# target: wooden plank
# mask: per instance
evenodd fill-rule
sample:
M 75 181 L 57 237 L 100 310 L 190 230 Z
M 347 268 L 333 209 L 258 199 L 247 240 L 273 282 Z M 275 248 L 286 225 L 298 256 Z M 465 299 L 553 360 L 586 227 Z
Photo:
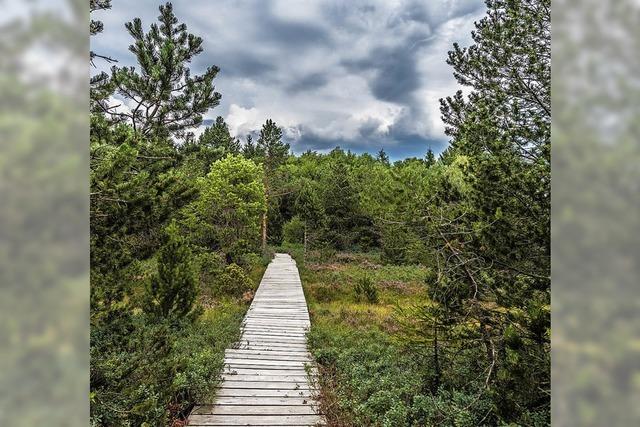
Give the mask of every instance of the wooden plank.
M 243 389 L 222 387 L 216 391 L 217 401 L 223 397 L 233 397 L 235 396 L 242 397 L 311 397 L 313 393 L 310 389 L 298 390 L 274 389 Z
M 270 359 L 253 359 L 233 358 L 229 357 L 224 359 L 224 363 L 232 365 L 256 365 L 279 366 L 304 366 L 312 363 L 310 360 L 292 360 L 288 358 L 284 359 L 268 360 Z
M 268 369 L 242 368 L 236 366 L 230 367 L 224 369 L 223 373 L 227 375 L 252 375 L 269 377 L 278 376 L 282 376 L 286 377 L 295 376 L 306 377 L 307 373 L 304 369 Z
M 196 415 L 237 415 L 241 416 L 252 415 L 316 415 L 317 411 L 309 404 L 297 403 L 307 400 L 292 398 L 293 404 L 289 405 L 281 404 L 257 403 L 218 404 L 212 405 L 208 405 L 198 408 Z M 246 400 L 246 398 L 234 398 L 239 402 L 255 402 L 256 399 L 250 400 Z M 263 399 L 267 401 L 279 401 L 279 399 L 258 398 L 257 400 Z
M 234 356 L 238 355 L 247 356 L 277 356 L 298 357 L 305 357 L 310 359 L 312 357 L 307 350 L 297 351 L 277 351 L 272 349 L 268 350 L 254 350 L 232 349 L 227 349 L 225 353 L 229 356 Z
M 308 390 L 312 388 L 306 379 L 303 381 L 239 381 L 230 379 L 223 382 L 222 387 L 241 389 L 271 389 L 294 390 Z
M 244 416 L 238 415 L 198 415 L 188 424 L 191 426 L 314 426 L 322 422 L 322 418 L 317 415 L 289 415 L 283 416 L 273 415 L 269 416 L 259 415 L 248 415 Z
M 253 381 L 276 382 L 288 381 L 295 382 L 307 382 L 308 380 L 307 375 L 255 375 L 233 374 L 224 374 L 223 372 L 222 377 L 223 380 L 238 381 L 255 382 Z

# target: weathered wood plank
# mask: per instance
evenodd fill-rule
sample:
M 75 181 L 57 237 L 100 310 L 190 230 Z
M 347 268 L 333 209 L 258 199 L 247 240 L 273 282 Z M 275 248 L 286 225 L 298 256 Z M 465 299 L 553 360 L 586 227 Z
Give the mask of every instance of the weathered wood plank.
M 308 389 L 293 390 L 279 389 L 242 389 L 221 387 L 217 392 L 217 402 L 220 398 L 227 397 L 277 397 L 284 398 L 293 397 L 297 398 L 304 397 L 312 397 L 312 391 Z
M 191 426 L 314 426 L 322 422 L 322 418 L 317 415 L 248 415 L 244 416 L 232 415 L 198 415 L 188 424 Z
M 198 408 L 197 415 L 235 415 L 239 416 L 254 415 L 317 415 L 317 411 L 312 407 L 305 403 L 301 403 L 306 399 L 290 399 L 296 403 L 288 405 L 282 404 L 259 403 L 261 399 L 268 401 L 278 401 L 282 399 L 275 399 L 261 398 L 250 400 L 246 400 L 243 398 L 234 398 L 238 401 L 243 401 L 249 403 L 225 404 L 208 405 Z
M 222 387 L 242 389 L 271 389 L 294 390 L 308 390 L 312 388 L 306 380 L 304 381 L 244 381 L 228 380 L 223 382 Z
M 287 356 L 287 359 L 294 360 L 292 357 L 304 357 L 311 360 L 311 356 L 306 350 L 300 351 L 287 351 L 265 350 L 254 350 L 232 349 L 227 349 L 225 353 L 228 357 L 245 356 L 257 356 L 261 357 L 265 356 L 269 356 L 273 357 L 278 356 Z
M 228 357 L 224 360 L 224 364 L 236 364 L 240 365 L 245 364 L 258 364 L 278 366 L 287 367 L 303 367 L 312 362 L 307 359 L 299 360 L 291 360 L 290 358 L 282 357 L 279 359 L 271 360 L 264 358 L 248 359 L 244 358 L 232 357 L 234 358 Z

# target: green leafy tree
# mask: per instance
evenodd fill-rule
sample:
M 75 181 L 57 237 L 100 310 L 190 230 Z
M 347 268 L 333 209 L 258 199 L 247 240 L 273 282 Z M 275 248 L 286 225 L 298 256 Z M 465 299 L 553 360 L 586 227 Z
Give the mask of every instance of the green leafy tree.
M 152 24 L 149 31 L 145 33 L 140 19 L 136 18 L 125 25 L 134 42 L 130 47 L 130 51 L 135 55 L 139 68 L 129 67 L 113 67 L 111 79 L 119 95 L 129 102 L 130 111 L 124 111 L 106 103 L 103 99 L 99 104 L 103 111 L 112 118 L 125 121 L 131 125 L 135 131 L 145 135 L 186 137 L 188 129 L 200 126 L 204 112 L 219 104 L 221 95 L 214 91 L 213 81 L 219 70 L 216 66 L 208 67 L 203 75 L 192 77 L 188 64 L 203 51 L 201 38 L 187 32 L 186 24 L 178 22 L 170 2 L 160 6 L 159 24 Z
M 181 236 L 177 224 L 173 223 L 166 228 L 166 241 L 159 252 L 157 274 L 152 277 L 149 292 L 150 305 L 146 307 L 148 311 L 155 313 L 165 318 L 173 318 L 182 319 L 194 313 L 194 306 L 197 294 L 197 276 L 192 261 L 192 255 L 185 238 Z
M 259 241 L 261 219 L 266 209 L 262 169 L 252 161 L 239 156 L 230 155 L 214 163 L 209 174 L 199 180 L 200 198 L 185 209 L 183 223 L 192 235 L 194 243 L 209 250 L 221 250 L 226 254 L 228 262 L 240 261 L 241 256 L 256 249 Z

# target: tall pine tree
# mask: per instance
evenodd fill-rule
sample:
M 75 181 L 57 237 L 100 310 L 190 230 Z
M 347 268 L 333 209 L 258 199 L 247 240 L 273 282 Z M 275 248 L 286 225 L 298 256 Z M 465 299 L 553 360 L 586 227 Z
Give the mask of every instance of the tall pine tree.
M 136 56 L 139 70 L 134 67 L 113 67 L 111 79 L 119 95 L 128 101 L 129 111 L 124 111 L 114 105 L 108 105 L 106 100 L 99 101 L 99 107 L 113 119 L 129 122 L 135 131 L 144 135 L 186 137 L 189 129 L 199 126 L 202 122 L 203 114 L 211 108 L 219 104 L 222 95 L 214 91 L 213 80 L 220 69 L 215 66 L 208 67 L 203 75 L 192 76 L 188 66 L 196 56 L 203 51 L 201 38 L 187 32 L 187 25 L 178 22 L 170 2 L 160 6 L 159 24 L 152 24 L 149 31 L 145 33 L 140 19 L 136 18 L 125 25 L 134 42 L 128 49 Z
M 266 247 L 268 234 L 268 226 L 269 210 L 273 213 L 278 211 L 277 207 L 276 188 L 277 184 L 276 179 L 277 170 L 288 158 L 290 146 L 282 141 L 282 129 L 276 125 L 277 124 L 269 118 L 261 129 L 259 138 L 256 145 L 256 150 L 262 162 L 264 170 L 264 180 L 267 204 L 267 212 L 263 215 L 262 222 L 262 245 L 263 251 Z

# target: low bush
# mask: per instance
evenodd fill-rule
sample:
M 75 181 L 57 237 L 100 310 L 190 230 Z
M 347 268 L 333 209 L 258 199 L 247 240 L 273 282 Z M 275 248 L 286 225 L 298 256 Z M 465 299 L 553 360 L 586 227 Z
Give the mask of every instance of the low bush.
M 364 297 L 366 301 L 372 304 L 375 304 L 379 302 L 378 294 L 378 290 L 376 285 L 371 276 L 365 274 L 355 278 L 354 289 L 357 300 L 361 300 Z
M 299 244 L 305 243 L 304 242 L 305 223 L 299 217 L 295 216 L 283 225 L 283 232 L 284 242 L 288 243 Z
M 329 425 L 344 426 L 382 426 L 386 427 L 443 426 L 469 427 L 483 424 L 483 418 L 490 408 L 488 395 L 480 394 L 473 383 L 456 391 L 440 390 L 434 394 L 428 388 L 433 370 L 428 363 L 429 358 L 423 358 L 415 349 L 409 352 L 393 341 L 389 335 L 373 327 L 366 329 L 353 329 L 342 324 L 313 320 L 309 338 L 310 348 L 320 367 L 320 409 L 326 416 Z
M 183 321 L 179 323 L 165 321 L 141 312 L 137 314 L 123 313 L 106 323 L 91 326 L 91 364 L 90 375 L 92 387 L 90 397 L 90 422 L 92 426 L 105 426 L 146 425 L 150 426 L 171 425 L 173 420 L 184 417 L 196 402 L 207 400 L 219 381 L 219 373 L 223 367 L 224 349 L 238 338 L 246 306 L 229 302 L 207 311 L 194 322 Z
M 236 264 L 229 264 L 215 282 L 214 289 L 216 295 L 221 296 L 242 297 L 245 292 L 254 290 L 255 284 L 242 268 Z
M 197 254 L 195 257 L 195 263 L 198 267 L 199 273 L 200 288 L 204 290 L 209 289 L 217 279 L 224 271 L 226 265 L 224 253 L 218 252 L 213 252 L 208 251 Z

